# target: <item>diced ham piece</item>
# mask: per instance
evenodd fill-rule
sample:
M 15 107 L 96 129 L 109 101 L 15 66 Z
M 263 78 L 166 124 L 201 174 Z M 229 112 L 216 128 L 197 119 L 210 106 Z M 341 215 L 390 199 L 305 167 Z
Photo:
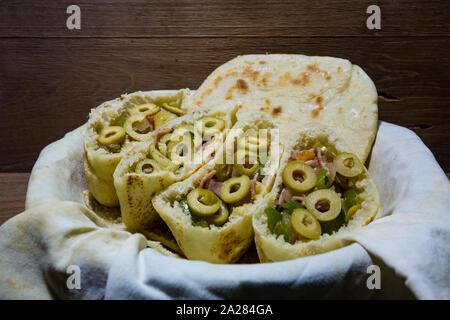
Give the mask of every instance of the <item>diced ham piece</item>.
M 205 187 L 211 178 L 216 174 L 216 170 L 212 170 L 212 171 L 205 175 L 200 182 L 199 187 L 200 188 L 205 188 Z
M 256 186 L 258 175 L 258 173 L 256 173 L 251 181 L 251 195 L 254 195 L 256 192 Z
M 207 189 L 211 190 L 212 191 L 219 197 L 220 197 L 220 190 L 223 183 L 214 179 L 210 179 L 207 184 Z

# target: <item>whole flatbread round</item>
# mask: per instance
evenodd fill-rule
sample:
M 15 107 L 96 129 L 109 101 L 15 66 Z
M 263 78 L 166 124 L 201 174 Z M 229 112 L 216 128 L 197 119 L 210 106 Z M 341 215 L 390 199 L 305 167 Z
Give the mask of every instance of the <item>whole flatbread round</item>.
M 362 69 L 347 60 L 338 58 L 280 54 L 269 55 L 249 55 L 239 56 L 217 68 L 201 85 L 193 97 L 193 104 L 199 108 L 206 107 L 229 100 L 235 101 L 241 105 L 242 112 L 251 112 L 258 110 L 266 112 L 279 123 L 281 138 L 288 138 L 293 127 L 322 125 L 330 127 L 343 137 L 362 161 L 366 160 L 376 135 L 378 118 L 377 91 L 372 81 Z

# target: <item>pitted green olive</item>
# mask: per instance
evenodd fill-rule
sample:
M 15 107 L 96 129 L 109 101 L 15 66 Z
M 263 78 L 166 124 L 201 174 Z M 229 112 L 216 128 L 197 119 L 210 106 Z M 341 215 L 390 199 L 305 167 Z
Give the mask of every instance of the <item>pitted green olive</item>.
M 291 224 L 294 230 L 300 235 L 306 238 L 314 240 L 320 238 L 322 233 L 321 226 L 317 219 L 306 209 L 298 208 L 293 211 L 291 215 Z
M 193 159 L 193 142 L 191 138 L 186 136 L 181 137 L 177 140 L 172 140 L 168 143 L 167 148 L 167 152 L 170 158 L 174 163 L 181 164 L 192 161 Z
M 256 153 L 250 152 L 246 150 L 240 149 L 242 150 L 238 150 L 235 154 L 235 162 L 234 167 L 238 173 L 242 175 L 253 176 L 254 173 L 258 170 L 259 166 L 259 165 Z
M 141 104 L 134 107 L 130 110 L 130 114 L 134 115 L 135 114 L 142 114 L 146 116 L 150 116 L 158 112 L 160 109 L 158 106 L 152 103 L 144 103 L 146 104 Z
M 181 124 L 183 125 L 179 125 L 173 132 L 174 137 L 180 137 L 184 136 L 194 139 L 195 135 L 195 131 L 194 126 L 193 124 Z
M 308 194 L 305 200 L 305 204 L 307 209 L 311 213 L 320 221 L 330 221 L 336 218 L 340 214 L 341 210 L 341 200 L 337 193 L 330 189 L 320 189 L 322 190 L 317 190 Z
M 150 174 L 156 171 L 159 171 L 159 164 L 153 159 L 145 159 L 143 160 L 137 164 L 136 169 L 136 173 L 143 174 Z
M 220 208 L 221 202 L 219 198 L 217 197 L 215 193 L 207 189 L 197 188 L 189 192 L 187 196 L 187 200 L 189 208 L 193 213 L 202 216 L 210 216 L 217 212 Z
M 159 129 L 161 127 L 165 124 L 179 117 L 174 113 L 170 112 L 166 110 L 161 110 L 155 114 L 154 118 L 154 122 L 155 130 Z
M 145 141 L 149 139 L 152 133 L 150 132 L 152 128 L 150 123 L 147 118 L 144 114 L 135 114 L 126 119 L 124 124 L 124 128 L 129 136 L 138 141 Z
M 220 207 L 218 211 L 212 215 L 210 216 L 205 217 L 208 223 L 213 224 L 217 226 L 221 226 L 227 222 L 229 216 L 229 212 L 226 205 L 221 200 L 220 203 Z
M 247 196 L 250 191 L 251 186 L 251 182 L 249 176 L 243 175 L 239 177 L 233 177 L 225 181 L 222 185 L 220 189 L 220 196 L 223 201 L 227 203 L 234 203 L 239 201 L 243 199 Z
M 200 122 L 200 126 L 201 134 L 205 137 L 209 137 L 215 134 L 224 130 L 225 126 L 225 121 L 221 119 L 214 117 L 204 117 L 197 120 Z
M 170 133 L 164 135 L 159 139 L 158 144 L 158 146 L 157 147 L 162 154 L 167 157 L 168 155 L 168 151 L 167 153 L 168 148 L 168 144 L 172 138 L 172 134 Z
M 163 103 L 162 107 L 168 111 L 177 115 L 180 116 L 185 114 L 185 111 L 180 108 L 173 106 L 172 106 L 167 103 Z
M 218 180 L 222 182 L 226 180 L 231 176 L 232 172 L 232 166 L 228 164 L 216 164 L 214 168 L 214 169 L 216 172 L 215 176 L 216 176 Z
M 313 168 L 309 166 L 303 162 L 299 161 L 292 161 L 287 164 L 283 171 L 282 176 L 284 184 L 295 191 L 302 192 L 308 191 L 315 187 L 317 182 L 317 176 Z
M 105 145 L 116 144 L 121 143 L 125 138 L 125 133 L 126 135 L 125 129 L 119 126 L 111 126 L 103 129 L 102 130 L 99 136 L 98 140 L 101 144 Z
M 355 154 L 349 153 L 339 153 L 335 158 L 333 162 L 336 167 L 336 171 L 343 176 L 348 177 L 355 177 L 363 172 L 363 165 Z

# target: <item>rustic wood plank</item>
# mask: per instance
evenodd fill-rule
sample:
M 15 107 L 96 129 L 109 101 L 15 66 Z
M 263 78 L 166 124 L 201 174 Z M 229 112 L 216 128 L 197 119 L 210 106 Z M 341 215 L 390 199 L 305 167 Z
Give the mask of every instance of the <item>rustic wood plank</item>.
M 74 3 L 81 7 L 82 21 L 81 31 L 69 31 L 66 27 L 66 9 L 74 1 L 64 0 L 33 1 L 21 0 L 10 0 L 2 4 L 0 11 L 0 37 L 220 37 L 251 37 L 346 36 L 371 37 L 375 35 L 379 37 L 388 36 L 440 36 L 449 34 L 450 24 L 448 17 L 450 2 L 435 0 L 403 0 L 399 1 L 383 0 L 376 1 L 368 0 L 353 1 L 343 0 L 318 1 L 314 0 L 262 1 L 249 1 L 231 0 L 225 1 L 187 0 L 135 0 L 131 2 L 118 0 L 100 0 L 96 1 L 78 0 Z M 366 29 L 367 7 L 375 3 L 381 8 L 382 20 L 382 30 L 374 31 Z
M 35 160 L 43 147 L 86 121 L 90 108 L 124 93 L 138 90 L 173 89 L 187 87 L 195 89 L 216 67 L 239 54 L 250 53 L 280 52 L 345 57 L 364 68 L 374 81 L 381 95 L 379 101 L 380 119 L 408 127 L 416 131 L 434 153 L 445 171 L 450 171 L 450 107 L 450 50 L 447 37 L 429 38 L 390 38 L 386 39 L 344 38 L 180 38 L 128 39 L 0 39 L 0 74 L 3 80 L 0 84 L 0 91 L 4 121 L 0 121 L 0 130 L 7 135 L 0 145 L 0 171 L 23 172 L 30 171 Z
M 0 173 L 0 193 L 3 195 L 0 199 L 0 225 L 10 218 L 25 210 L 25 199 L 30 173 Z

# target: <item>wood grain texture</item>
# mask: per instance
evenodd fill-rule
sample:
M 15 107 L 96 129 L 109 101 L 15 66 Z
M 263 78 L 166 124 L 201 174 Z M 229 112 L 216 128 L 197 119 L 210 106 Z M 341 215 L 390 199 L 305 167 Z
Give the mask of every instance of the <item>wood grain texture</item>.
M 408 127 L 415 131 L 431 149 L 446 172 L 450 171 L 450 107 L 450 49 L 447 37 L 427 38 L 412 38 L 406 37 L 375 39 L 346 37 L 334 38 L 276 38 L 172 38 L 132 39 L 128 38 L 80 39 L 28 39 L 16 38 L 0 39 L 0 74 L 5 81 L 0 82 L 0 90 L 3 111 L 6 121 L 0 122 L 0 130 L 8 136 L 0 145 L 0 171 L 29 171 L 42 148 L 85 122 L 90 109 L 125 92 L 158 89 L 197 88 L 206 77 L 218 66 L 239 54 L 248 53 L 300 53 L 310 55 L 327 55 L 347 58 L 364 69 L 374 81 L 380 94 L 379 105 L 379 119 Z
M 30 173 L 0 173 L 0 193 L 2 196 L 0 199 L 0 225 L 10 218 L 24 211 L 25 207 L 25 199 Z
M 135 0 L 131 1 L 109 0 L 79 0 L 75 1 L 63 0 L 34 1 L 24 0 L 9 0 L 2 4 L 0 11 L 0 37 L 184 37 L 269 37 L 356 36 L 361 37 L 386 36 L 447 36 L 450 29 L 450 21 L 448 17 L 450 6 L 449 1 L 429 0 L 383 0 L 379 1 L 365 0 L 331 0 L 327 1 L 307 0 L 249 1 L 233 0 L 221 1 L 199 0 Z M 71 4 L 78 4 L 82 13 L 82 29 L 78 31 L 68 32 L 65 25 L 67 15 L 66 8 Z M 367 6 L 377 4 L 382 10 L 382 30 L 376 32 L 366 29 Z

